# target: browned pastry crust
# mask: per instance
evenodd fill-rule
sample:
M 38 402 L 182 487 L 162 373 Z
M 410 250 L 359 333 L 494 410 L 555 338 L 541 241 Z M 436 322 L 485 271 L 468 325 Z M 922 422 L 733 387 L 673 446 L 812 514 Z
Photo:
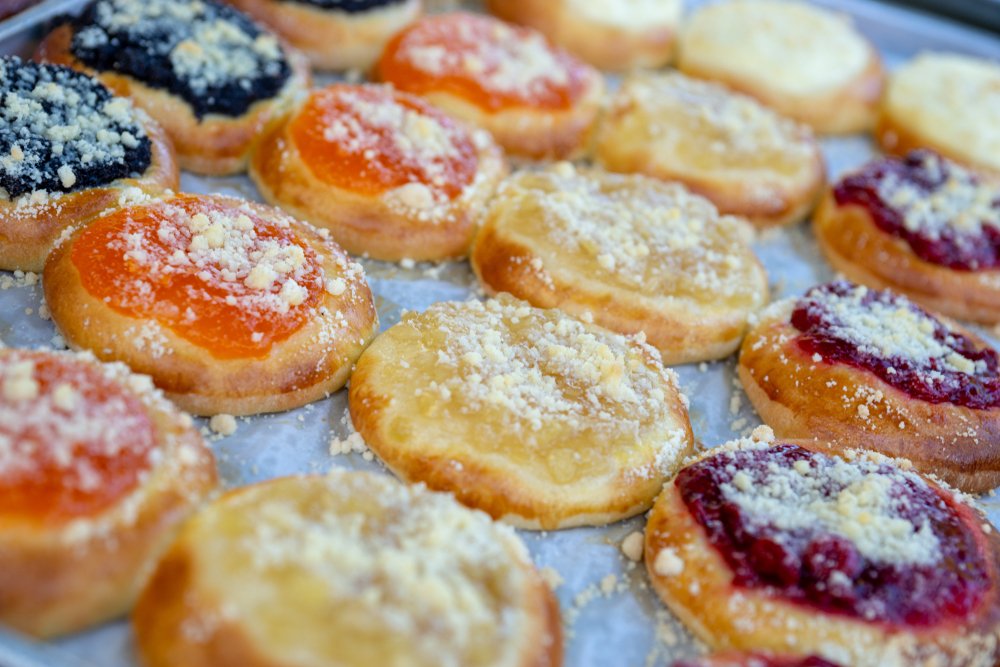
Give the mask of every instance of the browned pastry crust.
M 277 0 L 225 0 L 263 23 L 306 56 L 314 67 L 326 70 L 369 69 L 377 59 L 389 38 L 422 13 L 422 0 L 407 0 L 356 14 L 316 7 L 306 3 Z
M 682 4 L 674 0 L 659 0 L 664 5 L 671 5 L 669 19 L 630 23 L 623 25 L 582 14 L 574 4 L 565 0 L 487 0 L 486 5 L 490 12 L 504 20 L 529 26 L 539 30 L 555 43 L 585 61 L 603 70 L 624 71 L 637 67 L 656 68 L 669 64 L 673 56 Z
M 401 665 L 428 667 L 446 662 L 472 667 L 502 664 L 518 667 L 559 667 L 562 663 L 562 642 L 558 603 L 533 566 L 515 533 L 459 506 L 443 496 L 368 473 L 338 471 L 328 477 L 283 478 L 232 491 L 189 522 L 160 563 L 139 600 L 132 619 L 143 664 L 149 667 L 255 667 Z M 265 530 L 272 536 L 260 545 L 264 558 L 249 557 L 239 543 L 258 540 Z M 344 524 L 343 513 L 369 529 L 361 535 Z M 356 492 L 349 505 L 342 497 L 334 485 Z M 484 560 L 469 564 L 470 548 L 482 552 Z M 365 573 L 364 587 L 348 597 L 347 593 Z M 426 522 L 415 530 L 413 514 L 419 512 Z M 454 563 L 452 572 L 442 572 L 439 563 Z M 387 636 L 387 616 L 396 625 Z M 433 624 L 417 615 L 433 613 Z M 340 551 L 357 557 L 346 563 Z M 321 536 L 316 526 L 331 526 Z M 407 497 L 411 506 L 398 506 Z
M 471 259 L 473 269 L 489 293 L 507 292 L 543 308 L 558 308 L 578 317 L 592 316 L 597 324 L 626 335 L 643 332 L 668 365 L 725 357 L 736 350 L 746 329 L 747 318 L 767 301 L 767 276 L 747 244 L 753 232 L 743 220 L 718 214 L 710 203 L 679 186 L 636 175 L 616 175 L 595 170 L 577 172 L 564 163 L 547 172 L 522 172 L 508 179 L 492 202 L 474 244 Z
M 333 241 L 310 226 L 293 220 L 294 233 L 323 258 L 322 267 L 326 280 L 341 281 L 342 291 L 336 295 L 324 291 L 316 315 L 289 337 L 274 344 L 263 357 L 216 358 L 212 353 L 152 319 L 133 317 L 116 311 L 86 290 L 70 254 L 79 231 L 55 249 L 46 264 L 43 280 L 46 299 L 54 321 L 71 347 L 92 350 L 100 359 L 125 361 L 134 370 L 150 375 L 171 400 L 192 414 L 207 415 L 222 413 L 241 415 L 288 410 L 322 398 L 345 384 L 354 362 L 377 331 L 377 317 L 372 296 L 362 270 Z M 268 206 L 223 197 L 235 206 L 247 205 L 266 219 L 282 215 Z
M 954 486 L 971 493 L 981 493 L 1000 485 L 1000 409 L 977 410 L 950 403 L 933 403 L 913 398 L 867 371 L 839 363 L 813 359 L 793 340 L 801 333 L 788 322 L 790 302 L 769 308 L 743 341 L 737 369 L 742 385 L 756 411 L 780 438 L 809 439 L 810 449 L 823 449 L 835 454 L 863 445 L 867 449 L 910 460 L 918 471 L 934 475 Z M 985 346 L 977 337 L 955 326 L 951 327 Z
M 645 560 L 653 588 L 692 633 L 713 649 L 764 650 L 802 655 L 817 654 L 852 667 L 994 667 L 999 652 L 997 635 L 1000 622 L 1000 602 L 995 585 L 968 624 L 940 624 L 931 628 L 891 629 L 880 624 L 816 610 L 770 595 L 766 589 L 736 588 L 730 566 L 708 540 L 703 527 L 691 516 L 675 484 L 668 482 L 652 510 L 645 531 Z M 1000 534 L 994 529 L 984 531 L 991 578 L 996 581 Z M 658 556 L 668 548 L 678 560 L 669 559 L 668 567 L 657 567 Z M 792 443 L 815 449 L 815 440 Z
M 147 378 L 131 375 L 123 365 L 105 366 L 129 392 L 139 395 L 155 430 L 156 445 L 161 451 L 160 457 L 132 492 L 101 513 L 77 517 L 67 523 L 55 524 L 20 521 L 10 516 L 0 516 L 0 619 L 5 624 L 40 638 L 72 633 L 112 619 L 129 610 L 156 559 L 171 540 L 177 527 L 214 488 L 217 478 L 213 456 L 187 415 L 182 414 L 153 389 Z M 78 363 L 97 364 L 93 357 L 81 355 Z M 16 351 L 0 349 L 0 357 Z
M 171 143 L 160 126 L 147 115 L 139 111 L 143 126 L 151 143 L 151 161 L 145 172 L 138 178 L 119 179 L 105 186 L 54 195 L 48 194 L 35 203 L 29 199 L 23 202 L 0 200 L 0 269 L 32 271 L 41 271 L 52 247 L 59 235 L 68 227 L 81 224 L 107 210 L 120 206 L 119 201 L 125 191 L 135 187 L 153 196 L 169 189 L 176 189 L 179 184 L 178 168 Z
M 41 43 L 36 52 L 36 59 L 68 66 L 95 76 L 117 94 L 129 97 L 163 126 L 173 143 L 181 168 L 203 175 L 228 175 L 243 171 L 259 134 L 268 122 L 287 113 L 294 102 L 309 86 L 311 77 L 306 59 L 292 48 L 284 47 L 293 72 L 276 98 L 256 102 L 241 116 L 233 118 L 212 113 L 199 121 L 190 105 L 179 97 L 168 91 L 148 86 L 130 76 L 111 71 L 98 72 L 89 68 L 75 57 L 70 49 L 74 29 L 66 23 L 52 31 Z
M 905 240 L 887 233 L 878 228 L 866 208 L 853 204 L 839 206 L 829 192 L 824 198 L 814 217 L 813 224 L 818 244 L 832 267 L 853 281 L 876 288 L 887 288 L 903 293 L 928 308 L 953 317 L 989 324 L 1000 323 L 1000 270 L 960 271 L 926 261 L 916 255 Z

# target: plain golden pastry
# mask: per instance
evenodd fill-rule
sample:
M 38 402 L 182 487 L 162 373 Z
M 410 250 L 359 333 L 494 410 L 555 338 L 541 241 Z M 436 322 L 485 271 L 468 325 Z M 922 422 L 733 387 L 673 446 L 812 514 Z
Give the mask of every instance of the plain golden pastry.
M 315 68 L 328 70 L 370 69 L 391 37 L 422 13 L 422 0 L 226 0 L 267 26 L 283 39 L 304 54 Z
M 601 106 L 605 83 L 598 71 L 550 44 L 543 35 L 532 29 L 514 26 L 489 17 L 460 12 L 426 17 L 410 25 L 390 41 L 376 66 L 376 77 L 403 91 L 419 95 L 453 115 L 488 130 L 508 153 L 527 158 L 576 158 L 586 152 Z
M 98 81 L 67 68 L 24 62 L 15 57 L 0 58 L 0 97 L 4 98 L 0 116 L 0 269 L 40 271 L 55 239 L 70 225 L 80 224 L 107 209 L 116 207 L 120 198 L 133 190 L 155 194 L 178 186 L 178 174 L 173 151 L 162 130 L 146 114 L 133 108 L 129 100 L 115 96 Z
M 100 364 L 92 355 L 0 348 L 0 513 L 0 623 L 41 638 L 76 632 L 115 618 L 130 608 L 152 566 L 185 518 L 194 511 L 217 483 L 214 458 L 188 416 L 176 410 L 152 385 L 147 377 L 131 374 L 123 364 Z
M 848 452 L 843 458 L 813 451 L 793 442 L 771 442 L 769 430 L 760 426 L 753 437 L 711 450 L 677 474 L 657 500 L 646 527 L 645 562 L 654 590 L 687 627 L 712 650 L 771 651 L 792 656 L 813 656 L 849 667 L 994 667 L 1000 657 L 1000 534 L 965 497 L 912 471 L 906 463 L 868 452 Z
M 543 308 L 557 308 L 577 317 L 592 316 L 595 323 L 622 334 L 644 333 L 649 343 L 659 349 L 666 365 L 726 357 L 736 349 L 746 330 L 748 317 L 767 302 L 767 275 L 748 245 L 754 233 L 743 219 L 719 215 L 711 203 L 680 186 L 637 175 L 612 174 L 596 170 L 577 171 L 566 162 L 544 171 L 523 171 L 506 180 L 489 207 L 471 253 L 472 267 L 489 293 L 507 292 Z
M 364 272 L 326 234 L 267 206 L 222 196 L 180 195 L 169 199 L 141 201 L 98 218 L 63 241 L 51 254 L 43 275 L 46 303 L 58 328 L 70 346 L 92 350 L 100 359 L 123 361 L 137 371 L 150 375 L 174 402 L 191 413 L 240 415 L 285 410 L 322 398 L 344 385 L 353 363 L 377 330 L 377 316 Z
M 303 105 L 284 123 L 271 127 L 261 139 L 251 160 L 250 173 L 264 199 L 303 219 L 330 230 L 334 239 L 350 252 L 387 260 L 436 260 L 466 256 L 480 214 L 506 170 L 502 152 L 486 131 L 469 128 L 417 97 L 382 85 L 352 85 L 338 84 L 314 91 Z
M 182 168 L 201 174 L 222 175 L 243 172 L 256 137 L 269 120 L 284 115 L 309 84 L 308 62 L 242 13 L 215 0 L 96 0 L 79 16 L 56 27 L 39 46 L 36 58 L 65 65 L 93 74 L 116 93 L 128 97 L 163 126 L 174 145 Z
M 901 156 L 917 148 L 928 148 L 967 166 L 987 172 L 994 178 L 1000 175 L 1000 129 L 996 122 L 1000 107 L 1000 65 L 993 61 L 955 54 L 939 53 L 924 53 L 905 64 L 892 74 L 881 104 L 876 131 L 876 139 L 884 151 Z
M 825 171 L 819 147 L 809 128 L 782 117 L 748 97 L 728 91 L 720 85 L 693 79 L 677 73 L 636 73 L 626 78 L 614 97 L 598 131 L 595 143 L 595 160 L 610 171 L 644 174 L 666 180 L 679 182 L 713 202 L 722 213 L 744 216 L 760 228 L 793 223 L 803 219 L 812 210 L 823 186 Z
M 559 605 L 531 563 L 527 549 L 511 528 L 493 523 L 485 514 L 465 509 L 450 496 L 403 485 L 383 475 L 336 470 L 326 477 L 307 476 L 278 479 L 231 491 L 188 522 L 155 571 L 132 614 L 137 646 L 145 667 L 367 667 L 377 665 L 405 667 L 558 667 L 563 663 Z
M 800 2 L 781 0 L 732 0 L 703 6 L 688 17 L 679 37 L 678 68 L 688 75 L 720 82 L 731 88 L 750 95 L 783 114 L 812 126 L 817 132 L 843 134 L 869 130 L 874 124 L 878 105 L 884 86 L 884 72 L 878 52 L 851 24 L 847 17 Z
M 844 176 L 827 194 L 813 219 L 814 229 L 819 245 L 834 268 L 853 280 L 877 288 L 890 288 L 905 294 L 929 308 L 954 317 L 992 324 L 1000 323 L 1000 185 L 930 151 L 920 149 L 902 158 L 879 158 Z
M 420 314 L 412 313 L 378 337 L 358 362 L 350 385 L 349 406 L 353 424 L 368 445 L 390 469 L 408 482 L 422 482 L 432 489 L 450 492 L 461 502 L 522 528 L 548 529 L 608 523 L 645 511 L 692 446 L 692 433 L 683 396 L 674 373 L 662 365 L 658 352 L 639 337 L 627 338 L 574 319 L 557 310 L 542 310 L 506 295 L 486 301 L 439 302 Z
M 917 307 L 902 296 L 842 281 L 814 287 L 801 298 L 781 302 L 766 310 L 744 340 L 738 366 L 739 376 L 750 400 L 762 419 L 782 438 L 813 438 L 836 451 L 859 446 L 911 460 L 916 470 L 933 475 L 968 492 L 980 493 L 1000 485 L 1000 374 L 997 351 L 968 332 Z
M 487 0 L 486 7 L 495 15 L 504 20 L 529 26 L 538 30 L 554 43 L 587 62 L 603 70 L 623 71 L 637 67 L 656 68 L 668 64 L 673 55 L 677 33 L 683 9 L 683 0 Z

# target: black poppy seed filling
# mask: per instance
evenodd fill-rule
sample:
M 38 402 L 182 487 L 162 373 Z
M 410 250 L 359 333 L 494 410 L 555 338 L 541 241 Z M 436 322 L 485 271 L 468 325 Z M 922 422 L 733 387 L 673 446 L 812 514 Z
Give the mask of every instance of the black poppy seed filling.
M 107 103 L 115 99 L 111 92 L 99 82 L 86 75 L 64 67 L 25 62 L 16 57 L 0 58 L 0 97 L 3 101 L 0 118 L 0 185 L 11 199 L 35 192 L 69 192 L 107 185 L 118 179 L 141 176 L 151 164 L 151 144 L 142 127 L 131 117 L 114 117 L 103 111 Z M 118 135 L 129 134 L 130 140 L 109 145 L 101 139 L 102 130 Z M 67 186 L 59 171 L 64 168 L 71 170 L 73 181 Z M 100 124 L 84 127 L 85 122 L 97 119 Z
M 283 51 L 275 59 L 267 58 L 247 44 L 228 44 L 224 60 L 227 64 L 237 61 L 252 62 L 253 75 L 223 76 L 218 80 L 200 81 L 184 72 L 178 72 L 171 61 L 171 54 L 184 41 L 198 43 L 195 29 L 209 27 L 220 22 L 227 24 L 252 40 L 269 35 L 242 12 L 212 0 L 96 0 L 73 22 L 74 34 L 71 45 L 73 55 L 88 66 L 101 71 L 114 71 L 129 75 L 151 87 L 168 90 L 188 103 L 199 120 L 212 113 L 232 117 L 243 115 L 256 101 L 271 99 L 281 91 L 291 74 L 291 69 Z M 138 15 L 138 20 L 124 21 L 119 18 L 130 13 Z
M 305 4 L 324 9 L 341 11 L 350 14 L 361 13 L 380 8 L 398 4 L 401 4 L 407 0 L 281 0 L 290 4 Z

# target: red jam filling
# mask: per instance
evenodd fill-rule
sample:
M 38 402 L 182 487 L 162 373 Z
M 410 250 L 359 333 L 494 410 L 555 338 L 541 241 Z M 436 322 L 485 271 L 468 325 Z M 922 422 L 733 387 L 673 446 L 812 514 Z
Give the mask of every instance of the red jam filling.
M 970 271 L 1000 267 L 1000 228 L 994 224 L 980 224 L 964 230 L 952 224 L 963 213 L 948 205 L 930 206 L 929 220 L 924 224 L 907 224 L 907 205 L 923 206 L 925 212 L 932 201 L 945 201 L 959 189 L 968 189 L 978 184 L 978 179 L 971 173 L 929 151 L 910 152 L 904 159 L 884 158 L 870 163 L 861 170 L 842 179 L 832 191 L 838 206 L 859 205 L 867 211 L 878 228 L 905 241 L 919 258 L 927 262 L 957 270 Z M 886 184 L 891 181 L 893 191 L 905 190 L 898 201 L 889 201 L 894 198 L 886 195 Z M 1000 210 L 1000 188 L 989 205 L 994 217 Z
M 713 656 L 705 658 L 679 661 L 674 663 L 674 667 L 840 667 L 836 664 L 816 656 L 810 656 L 805 658 L 774 656 L 756 653 L 747 654 L 730 654 L 722 656 Z
M 880 305 L 907 308 L 929 320 L 933 328 L 928 334 L 943 347 L 975 363 L 975 372 L 957 372 L 946 363 L 944 355 L 920 360 L 901 355 L 885 356 L 860 347 L 844 336 L 845 326 L 837 314 L 826 305 L 824 296 L 829 294 L 846 296 L 858 287 L 844 280 L 814 287 L 797 303 L 790 323 L 802 333 L 795 341 L 807 355 L 819 354 L 824 360 L 845 364 L 871 372 L 888 384 L 912 397 L 932 403 L 950 403 L 973 409 L 987 409 L 1000 407 L 1000 376 L 997 352 L 991 348 L 980 348 L 969 338 L 952 330 L 924 310 L 888 291 L 869 290 L 861 300 L 862 306 Z
M 732 570 L 735 586 L 747 588 L 764 588 L 787 600 L 827 612 L 895 626 L 924 627 L 967 618 L 983 600 L 990 586 L 991 573 L 983 555 L 974 515 L 943 492 L 926 485 L 914 475 L 903 475 L 887 464 L 879 464 L 874 474 L 889 475 L 893 515 L 934 533 L 940 544 L 940 554 L 932 564 L 876 562 L 865 557 L 855 542 L 824 530 L 821 523 L 799 522 L 807 527 L 787 531 L 749 515 L 722 487 L 732 488 L 738 472 L 750 477 L 743 485 L 751 490 L 768 487 L 776 470 L 790 470 L 797 461 L 806 461 L 821 481 L 821 493 L 835 500 L 846 487 L 829 473 L 835 459 L 785 443 L 768 449 L 727 451 L 703 460 L 681 471 L 674 482 L 686 507 Z M 803 512 L 805 507 L 788 507 L 789 512 Z
M 108 508 L 135 488 L 141 476 L 151 466 L 150 455 L 156 444 L 154 428 L 141 401 L 91 366 L 49 354 L 17 351 L 0 356 L 0 379 L 5 389 L 0 397 L 0 514 L 45 523 L 58 522 L 95 514 Z M 18 378 L 13 369 L 24 361 L 30 364 L 29 375 Z

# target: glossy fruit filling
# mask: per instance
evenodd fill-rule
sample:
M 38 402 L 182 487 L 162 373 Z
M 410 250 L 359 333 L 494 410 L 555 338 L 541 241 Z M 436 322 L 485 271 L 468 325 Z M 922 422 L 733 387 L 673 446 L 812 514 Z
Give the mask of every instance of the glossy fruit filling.
M 675 662 L 673 667 L 840 667 L 835 664 L 817 656 L 799 657 L 776 656 L 759 653 L 747 653 L 745 654 L 729 654 L 681 661 Z
M 880 158 L 840 181 L 832 191 L 838 206 L 859 205 L 867 211 L 878 228 L 904 240 L 921 260 L 952 269 L 968 271 L 998 268 L 1000 264 L 1000 188 L 984 184 L 971 172 L 928 151 L 915 151 L 902 158 Z
M 765 589 L 782 598 L 826 612 L 897 626 L 928 626 L 964 619 L 974 612 L 990 588 L 993 575 L 983 555 L 982 535 L 972 511 L 912 473 L 905 473 L 888 464 L 863 461 L 850 463 L 787 444 L 722 452 L 682 470 L 675 482 L 684 504 L 731 569 L 736 587 Z
M 290 337 L 306 324 L 323 295 L 323 271 L 315 251 L 300 239 L 285 217 L 263 218 L 254 209 L 229 199 L 183 195 L 164 202 L 121 209 L 94 221 L 74 239 L 70 257 L 87 292 L 120 314 L 139 319 L 151 319 L 220 359 L 264 357 L 274 344 Z M 154 356 L 165 353 L 165 342 L 155 329 L 140 325 L 129 333 Z
M 11 351 L 0 356 L 0 515 L 35 522 L 51 523 L 94 514 L 104 510 L 133 490 L 151 465 L 150 454 L 155 446 L 154 428 L 141 401 L 92 366 L 66 358 L 42 353 Z
M 847 364 L 871 372 L 888 384 L 915 398 L 933 403 L 950 403 L 974 409 L 1000 408 L 1000 376 L 997 352 L 989 347 L 981 348 L 968 337 L 952 330 L 943 323 L 907 300 L 888 291 L 871 290 L 844 282 L 835 282 L 813 288 L 797 303 L 791 318 L 792 325 L 802 333 L 796 339 L 798 346 L 808 355 L 819 355 L 824 361 Z

